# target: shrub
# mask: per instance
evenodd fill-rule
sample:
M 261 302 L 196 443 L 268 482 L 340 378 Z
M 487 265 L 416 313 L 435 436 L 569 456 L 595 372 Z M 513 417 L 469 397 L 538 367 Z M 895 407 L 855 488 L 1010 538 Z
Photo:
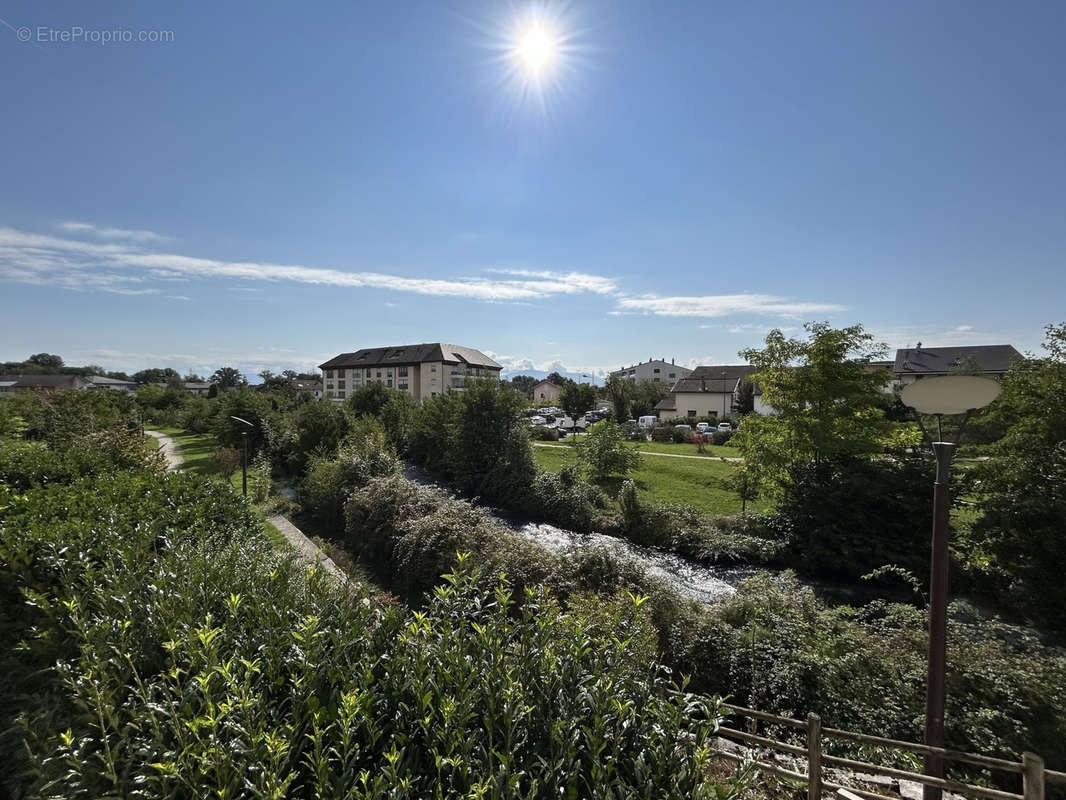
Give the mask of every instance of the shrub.
M 567 467 L 557 472 L 542 471 L 537 473 L 531 493 L 523 510 L 537 519 L 549 521 L 574 530 L 589 531 L 596 528 L 608 504 L 606 497 L 599 488 L 581 479 L 574 467 Z
M 232 475 L 241 465 L 242 455 L 240 451 L 230 447 L 223 447 L 215 450 L 212 456 L 212 461 L 218 468 L 223 477 L 228 481 Z
M 652 442 L 667 443 L 674 441 L 674 430 L 672 425 L 657 425 L 651 432 L 651 438 Z
M 194 433 L 204 433 L 211 429 L 217 409 L 217 402 L 201 396 L 189 397 L 179 416 L 180 423 L 183 428 Z
M 711 444 L 715 446 L 723 446 L 728 444 L 730 440 L 734 437 L 736 431 L 723 431 L 715 430 L 711 435 Z
M 554 427 L 540 426 L 533 426 L 530 430 L 530 437 L 532 440 L 547 441 L 559 441 L 560 438 L 558 429 Z
M 613 475 L 624 475 L 640 466 L 642 458 L 639 452 L 625 444 L 620 426 L 605 420 L 591 426 L 585 436 L 578 442 L 576 456 L 578 461 L 594 479 L 601 480 Z

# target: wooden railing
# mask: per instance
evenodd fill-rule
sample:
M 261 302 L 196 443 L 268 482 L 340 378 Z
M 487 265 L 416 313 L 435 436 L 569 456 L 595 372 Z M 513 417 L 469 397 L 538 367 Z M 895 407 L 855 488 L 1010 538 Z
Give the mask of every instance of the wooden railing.
M 730 704 L 722 704 L 732 714 L 752 720 L 752 730 L 746 731 L 724 727 L 719 727 L 718 736 L 750 745 L 805 758 L 808 770 L 805 774 L 762 760 L 753 761 L 758 769 L 781 777 L 807 783 L 808 800 L 820 800 L 823 790 L 835 791 L 843 789 L 866 800 L 886 800 L 884 795 L 853 787 L 846 787 L 824 780 L 822 766 L 832 766 L 854 771 L 905 779 L 951 792 L 987 800 L 1044 800 L 1045 782 L 1066 785 L 1066 773 L 1045 769 L 1043 759 L 1027 751 L 1019 762 L 825 727 L 817 714 L 809 713 L 806 721 L 775 715 Z M 901 769 L 823 754 L 822 745 L 824 739 L 838 739 L 939 757 L 944 760 L 1022 775 L 1022 794 L 921 774 Z M 806 746 L 784 742 L 755 733 L 759 721 L 790 727 L 805 732 Z M 718 754 L 733 761 L 745 761 L 745 757 L 720 749 Z

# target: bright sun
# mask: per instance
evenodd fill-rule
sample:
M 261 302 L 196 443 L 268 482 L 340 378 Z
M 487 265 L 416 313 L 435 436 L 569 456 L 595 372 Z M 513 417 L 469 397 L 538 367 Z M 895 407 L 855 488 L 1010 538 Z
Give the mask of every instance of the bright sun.
M 549 62 L 555 50 L 555 45 L 551 38 L 540 26 L 533 26 L 523 35 L 518 44 L 518 54 L 527 69 L 532 73 L 539 73 Z

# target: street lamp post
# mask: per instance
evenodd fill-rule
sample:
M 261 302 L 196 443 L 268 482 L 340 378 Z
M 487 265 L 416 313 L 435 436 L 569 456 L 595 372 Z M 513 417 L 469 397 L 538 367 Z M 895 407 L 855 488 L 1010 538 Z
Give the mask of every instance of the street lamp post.
M 247 430 L 242 430 L 243 455 L 242 462 L 242 492 L 243 496 L 247 497 L 247 477 L 248 447 Z M 250 428 L 254 428 L 254 424 L 242 418 L 230 415 L 230 419 L 234 420 Z
M 935 440 L 931 444 L 937 466 L 934 490 L 929 603 L 927 702 L 924 744 L 938 748 L 944 748 L 944 714 L 946 695 L 946 668 L 948 573 L 949 560 L 948 541 L 950 518 L 950 470 L 957 443 Z M 1000 393 L 1000 385 L 994 380 L 972 376 L 945 376 L 917 381 L 905 387 L 901 394 L 902 402 L 916 412 L 935 415 L 938 423 L 938 438 L 943 438 L 940 422 L 943 415 L 968 414 L 991 403 Z M 927 754 L 925 758 L 925 775 L 944 778 L 943 760 L 939 754 Z M 923 800 L 942 800 L 942 789 L 926 784 L 923 788 Z

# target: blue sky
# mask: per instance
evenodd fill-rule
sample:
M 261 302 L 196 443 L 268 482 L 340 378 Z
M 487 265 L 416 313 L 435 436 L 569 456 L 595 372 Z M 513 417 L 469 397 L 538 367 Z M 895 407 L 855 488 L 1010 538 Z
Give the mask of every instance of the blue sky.
M 0 360 L 44 350 L 115 368 L 167 365 L 200 372 L 231 363 L 247 370 L 307 367 L 337 353 L 366 346 L 442 340 L 478 347 L 510 365 L 602 370 L 659 355 L 687 364 L 735 362 L 737 349 L 759 343 L 770 328 L 798 329 L 806 319 L 862 324 L 893 346 L 1008 343 L 1036 350 L 1045 324 L 1066 319 L 1066 4 L 1059 2 L 672 3 L 614 1 L 567 4 L 447 3 L 6 3 L 0 13 L 0 78 L 4 102 L 0 183 Z M 533 76 L 513 54 L 512 40 L 533 18 L 558 46 L 545 70 Z M 142 31 L 170 41 L 136 42 Z M 135 42 L 86 41 L 109 34 Z

